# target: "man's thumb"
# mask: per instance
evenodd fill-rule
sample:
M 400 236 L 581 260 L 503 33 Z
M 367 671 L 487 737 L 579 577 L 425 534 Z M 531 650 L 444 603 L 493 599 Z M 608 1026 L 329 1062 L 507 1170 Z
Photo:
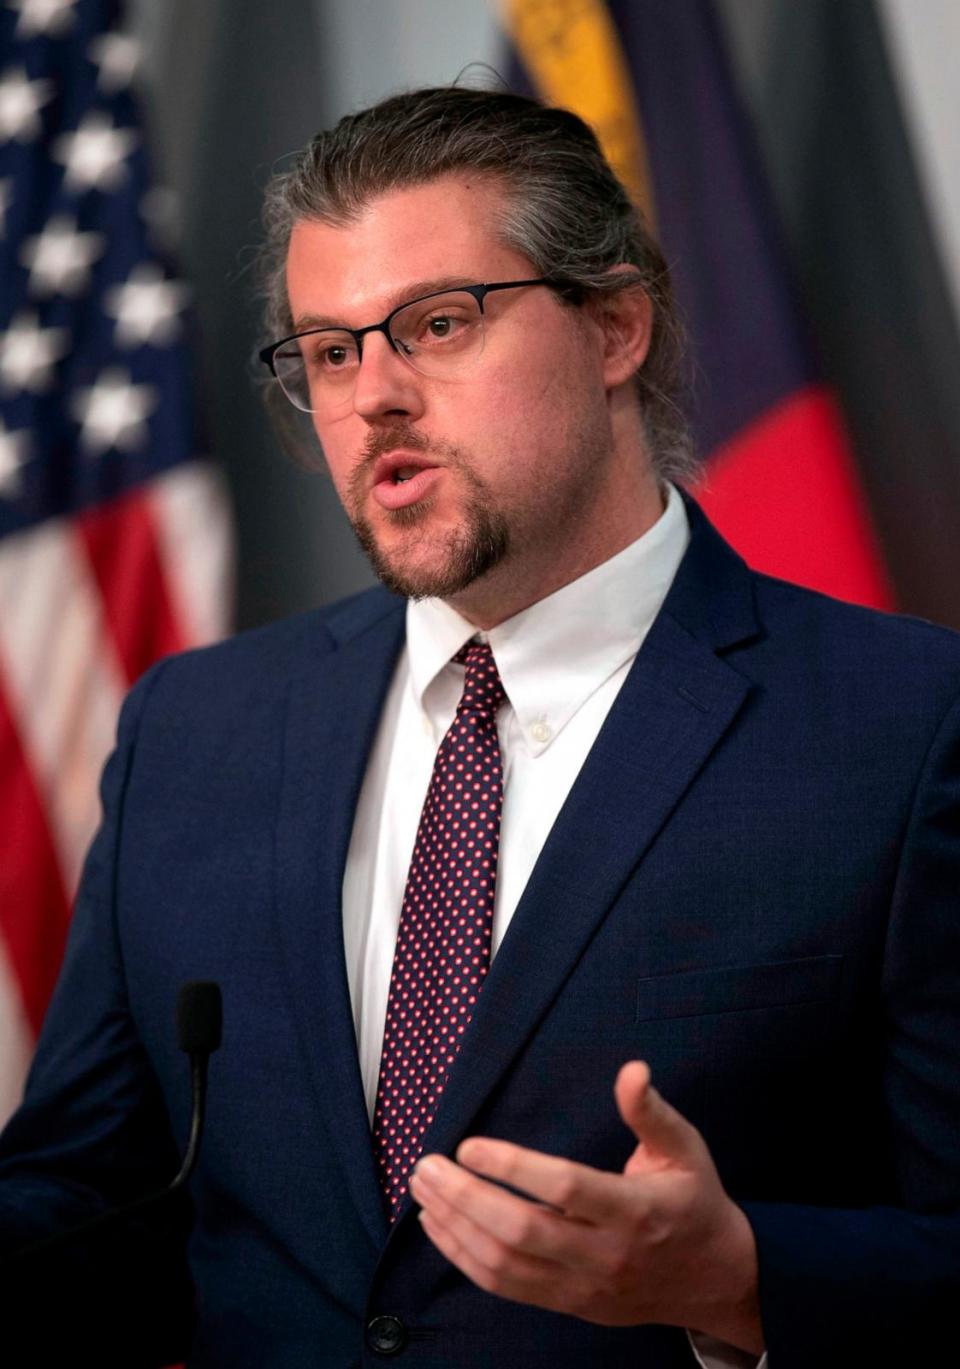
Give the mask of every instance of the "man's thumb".
M 693 1162 L 699 1157 L 703 1144 L 702 1139 L 696 1129 L 653 1088 L 649 1066 L 644 1061 L 631 1061 L 624 1065 L 619 1072 L 615 1086 L 615 1096 L 619 1112 L 624 1122 L 645 1146 L 649 1152 L 654 1152 L 675 1160 Z

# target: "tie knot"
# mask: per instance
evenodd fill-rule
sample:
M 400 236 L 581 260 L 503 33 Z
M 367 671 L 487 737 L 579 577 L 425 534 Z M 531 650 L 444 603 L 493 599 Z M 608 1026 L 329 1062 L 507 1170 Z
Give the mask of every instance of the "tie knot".
M 464 711 L 494 715 L 506 696 L 490 646 L 484 642 L 472 642 L 466 644 L 453 659 L 465 665 L 465 676 L 463 690 L 457 711 Z

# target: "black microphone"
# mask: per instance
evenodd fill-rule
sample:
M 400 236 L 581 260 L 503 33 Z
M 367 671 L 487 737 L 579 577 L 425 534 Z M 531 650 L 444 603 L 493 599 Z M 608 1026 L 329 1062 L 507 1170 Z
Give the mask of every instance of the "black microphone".
M 220 1047 L 222 1035 L 222 997 L 219 984 L 209 981 L 196 981 L 183 984 L 178 995 L 176 1018 L 178 1045 L 190 1058 L 192 1093 L 192 1117 L 187 1148 L 179 1171 L 168 1186 L 122 1206 L 97 1215 L 79 1224 L 30 1243 L 0 1262 L 0 1271 L 13 1270 L 31 1258 L 46 1255 L 74 1239 L 101 1232 L 113 1225 L 168 1199 L 186 1184 L 197 1163 L 204 1124 L 209 1056 Z
M 192 1092 L 192 1117 L 187 1149 L 181 1168 L 166 1192 L 174 1192 L 187 1182 L 197 1163 L 204 1124 L 209 1056 L 220 1048 L 222 1037 L 222 997 L 219 985 L 211 981 L 192 981 L 183 985 L 178 996 L 176 1019 L 179 1048 L 190 1057 Z

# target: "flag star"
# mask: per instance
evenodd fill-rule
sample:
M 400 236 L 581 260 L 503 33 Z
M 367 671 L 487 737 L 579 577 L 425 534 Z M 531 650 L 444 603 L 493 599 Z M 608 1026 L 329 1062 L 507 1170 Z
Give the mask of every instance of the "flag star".
M 15 139 L 21 142 L 26 142 L 36 137 L 41 131 L 40 109 L 54 97 L 54 82 L 45 79 L 29 80 L 24 68 L 13 68 L 6 71 L 0 81 L 0 142 Z
M 67 31 L 73 24 L 75 17 L 74 6 L 77 0 L 7 0 L 7 7 L 21 12 L 17 22 L 16 35 L 21 38 L 28 38 L 38 34 L 58 35 Z
M 138 134 L 130 128 L 115 128 L 109 115 L 101 111 L 92 111 L 86 115 L 75 132 L 63 134 L 53 142 L 52 158 L 66 166 L 66 183 L 69 189 L 79 190 L 93 188 L 108 190 L 118 186 L 127 174 L 125 159 L 138 141 Z
M 141 52 L 141 45 L 133 36 L 114 31 L 97 35 L 88 47 L 88 55 L 98 68 L 97 86 L 104 94 L 113 94 L 129 85 L 139 63 Z
M 0 334 L 0 381 L 6 391 L 42 393 L 50 387 L 55 363 L 69 351 L 69 331 L 59 327 L 41 328 L 34 313 L 21 313 L 14 317 L 6 331 Z
M 0 180 L 0 239 L 4 238 L 6 229 L 5 218 L 5 214 L 12 201 L 13 195 L 13 182 L 11 178 Z
M 27 461 L 28 430 L 8 431 L 0 417 L 0 498 L 13 498 L 20 494 L 22 487 L 22 470 Z
M 126 283 L 106 290 L 104 296 L 106 313 L 116 319 L 115 340 L 120 347 L 131 347 L 141 343 L 170 344 L 180 333 L 179 313 L 185 305 L 189 292 L 182 283 L 164 278 L 163 269 L 155 264 L 141 264 L 132 270 Z
M 94 456 L 111 448 L 124 451 L 133 451 L 145 444 L 148 434 L 147 417 L 158 405 L 158 394 L 155 386 L 132 383 L 129 371 L 114 367 L 102 371 L 93 386 L 78 389 L 72 398 L 71 409 L 74 417 L 82 424 L 81 443 Z
M 40 234 L 27 238 L 21 250 L 20 261 L 30 269 L 29 289 L 35 294 L 74 294 L 86 287 L 92 263 L 104 252 L 104 240 L 102 235 L 92 232 L 79 232 L 76 227 L 76 221 L 65 215 L 55 215 L 50 218 Z

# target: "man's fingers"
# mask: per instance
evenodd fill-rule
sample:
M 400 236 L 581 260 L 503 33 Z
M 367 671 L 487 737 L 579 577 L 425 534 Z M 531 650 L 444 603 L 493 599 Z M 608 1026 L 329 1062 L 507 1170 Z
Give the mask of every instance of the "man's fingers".
M 697 1130 L 652 1087 L 649 1066 L 643 1061 L 631 1061 L 622 1067 L 615 1083 L 615 1097 L 623 1121 L 644 1144 L 650 1158 L 656 1155 L 683 1165 L 693 1166 L 704 1157 L 704 1144 Z
M 492 1243 L 478 1247 L 472 1232 L 443 1223 L 424 1210 L 419 1216 L 423 1230 L 438 1250 L 480 1288 L 506 1298 L 548 1308 L 558 1307 L 555 1267 L 509 1251 Z
M 603 1172 L 578 1163 L 489 1138 L 469 1138 L 457 1150 L 457 1160 L 475 1173 L 520 1191 L 566 1216 L 592 1224 L 599 1224 L 622 1213 L 624 1198 L 622 1176 Z
M 482 1265 L 492 1273 L 504 1277 L 525 1278 L 528 1282 L 539 1275 L 545 1282 L 556 1273 L 556 1266 L 526 1251 L 519 1250 L 511 1244 L 508 1234 L 501 1235 L 490 1230 L 471 1215 L 466 1215 L 443 1201 L 428 1200 L 421 1210 L 420 1221 L 429 1232 L 444 1232 L 449 1240 L 455 1241 L 458 1247 L 468 1252 L 473 1260 Z
M 596 1228 L 568 1215 L 561 1215 L 546 1206 L 509 1192 L 457 1164 L 437 1155 L 422 1160 L 411 1178 L 411 1194 L 429 1216 L 454 1229 L 456 1218 L 462 1217 L 506 1247 L 532 1257 L 570 1266 L 580 1265 L 594 1253 Z

